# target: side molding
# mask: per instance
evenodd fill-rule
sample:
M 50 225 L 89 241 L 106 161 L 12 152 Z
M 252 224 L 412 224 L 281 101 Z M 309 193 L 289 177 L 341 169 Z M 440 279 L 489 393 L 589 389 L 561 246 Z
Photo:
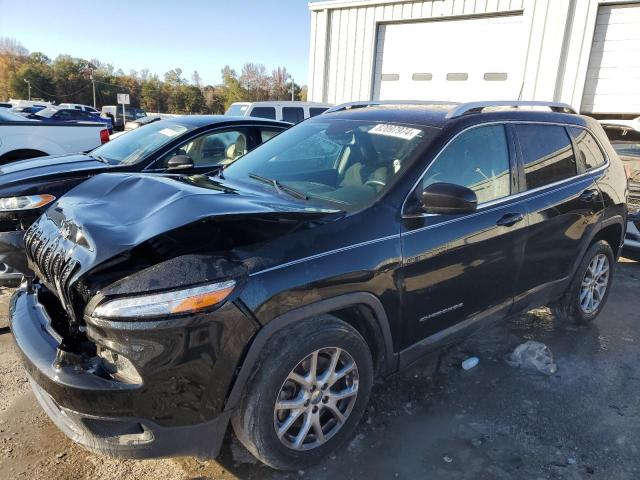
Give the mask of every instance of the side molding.
M 355 292 L 327 299 L 289 311 L 266 324 L 256 335 L 249 348 L 225 405 L 225 411 L 235 408 L 239 402 L 245 386 L 255 366 L 264 347 L 270 338 L 277 332 L 295 322 L 319 315 L 355 305 L 365 305 L 372 310 L 376 328 L 381 336 L 384 349 L 384 361 L 381 374 L 386 375 L 396 372 L 398 365 L 398 356 L 393 350 L 393 344 L 390 327 L 385 310 L 378 298 L 369 292 Z

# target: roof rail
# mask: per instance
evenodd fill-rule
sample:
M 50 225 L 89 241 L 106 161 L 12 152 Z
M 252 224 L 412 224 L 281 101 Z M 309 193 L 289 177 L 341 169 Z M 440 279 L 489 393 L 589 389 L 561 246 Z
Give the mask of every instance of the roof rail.
M 466 114 L 481 113 L 483 109 L 493 107 L 512 107 L 516 108 L 521 107 L 546 107 L 554 112 L 575 114 L 577 113 L 569 104 L 555 102 L 535 101 L 479 101 L 461 104 L 452 110 L 447 114 L 447 118 L 455 118 Z
M 458 102 L 442 101 L 430 101 L 394 100 L 385 100 L 383 101 L 361 101 L 349 102 L 337 105 L 329 109 L 324 113 L 330 113 L 347 110 L 369 107 L 384 105 L 449 105 L 454 106 L 459 104 Z

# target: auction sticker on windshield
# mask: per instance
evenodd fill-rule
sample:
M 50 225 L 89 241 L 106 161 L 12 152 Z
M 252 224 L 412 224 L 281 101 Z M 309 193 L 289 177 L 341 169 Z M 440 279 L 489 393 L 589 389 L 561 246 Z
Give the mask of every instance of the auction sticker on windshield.
M 422 132 L 420 131 L 422 130 L 413 128 L 402 126 L 387 124 L 378 124 L 369 130 L 369 133 L 379 135 L 389 136 L 403 139 L 408 140 L 412 139 Z

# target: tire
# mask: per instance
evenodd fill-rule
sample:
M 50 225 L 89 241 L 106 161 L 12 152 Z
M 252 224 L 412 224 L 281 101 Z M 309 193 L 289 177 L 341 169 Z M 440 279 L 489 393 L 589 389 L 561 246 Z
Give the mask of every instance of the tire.
M 323 315 L 299 323 L 276 334 L 268 343 L 260 357 L 256 371 L 248 382 L 249 386 L 232 417 L 232 425 L 238 439 L 260 461 L 278 470 L 291 470 L 303 468 L 318 462 L 339 446 L 352 435 L 366 408 L 373 380 L 373 364 L 370 349 L 361 335 L 348 324 L 330 315 Z M 327 388 L 320 382 L 329 370 L 345 375 L 334 383 L 329 379 L 325 382 L 332 385 Z M 303 384 L 309 379 L 310 364 L 315 355 L 317 378 L 304 388 Z M 296 401 L 296 409 L 282 408 L 293 405 L 285 401 Z M 335 409 L 345 418 L 339 422 Z M 335 394 L 348 394 L 345 398 L 338 399 Z M 280 409 L 276 410 L 276 399 L 279 399 Z M 312 424 L 314 418 L 318 418 L 318 423 Z M 280 438 L 277 428 L 283 432 Z
M 583 325 L 588 324 L 598 316 L 606 303 L 612 285 L 615 260 L 611 246 L 605 240 L 598 240 L 589 247 L 576 271 L 575 275 L 563 296 L 552 308 L 556 316 Z M 597 271 L 598 264 L 593 262 L 601 262 L 605 258 L 604 265 L 607 269 L 606 274 L 606 284 L 603 279 L 605 275 L 602 273 L 596 276 L 601 281 L 595 281 L 592 272 Z M 590 292 L 595 303 L 589 304 L 589 287 L 583 286 L 583 282 L 593 285 Z M 604 283 L 604 288 L 599 287 Z M 584 288 L 587 290 L 586 297 Z

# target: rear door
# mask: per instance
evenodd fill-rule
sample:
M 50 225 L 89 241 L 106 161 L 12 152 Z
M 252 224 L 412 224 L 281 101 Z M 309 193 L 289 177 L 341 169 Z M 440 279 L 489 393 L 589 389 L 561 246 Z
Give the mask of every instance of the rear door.
M 527 238 L 521 274 L 517 284 L 515 309 L 521 309 L 542 304 L 557 295 L 559 287 L 572 273 L 575 264 L 598 222 L 604 207 L 601 194 L 596 183 L 598 168 L 586 172 L 585 152 L 579 149 L 576 156 L 569 130 L 562 125 L 540 124 L 515 124 L 513 127 L 518 141 L 522 189 L 529 218 L 527 229 Z M 583 143 L 577 131 L 576 141 Z
M 526 220 L 526 211 L 522 202 L 512 195 L 517 189 L 514 158 L 515 148 L 510 134 L 504 124 L 491 124 L 471 128 L 459 134 L 440 153 L 428 168 L 415 191 L 420 191 L 434 182 L 446 182 L 465 186 L 475 191 L 480 205 L 475 212 L 463 215 L 440 215 L 424 214 L 410 217 L 405 214 L 402 234 L 403 256 L 403 316 L 406 327 L 404 347 L 442 332 L 490 315 L 498 318 L 505 315 L 512 303 L 513 289 L 522 258 Z

